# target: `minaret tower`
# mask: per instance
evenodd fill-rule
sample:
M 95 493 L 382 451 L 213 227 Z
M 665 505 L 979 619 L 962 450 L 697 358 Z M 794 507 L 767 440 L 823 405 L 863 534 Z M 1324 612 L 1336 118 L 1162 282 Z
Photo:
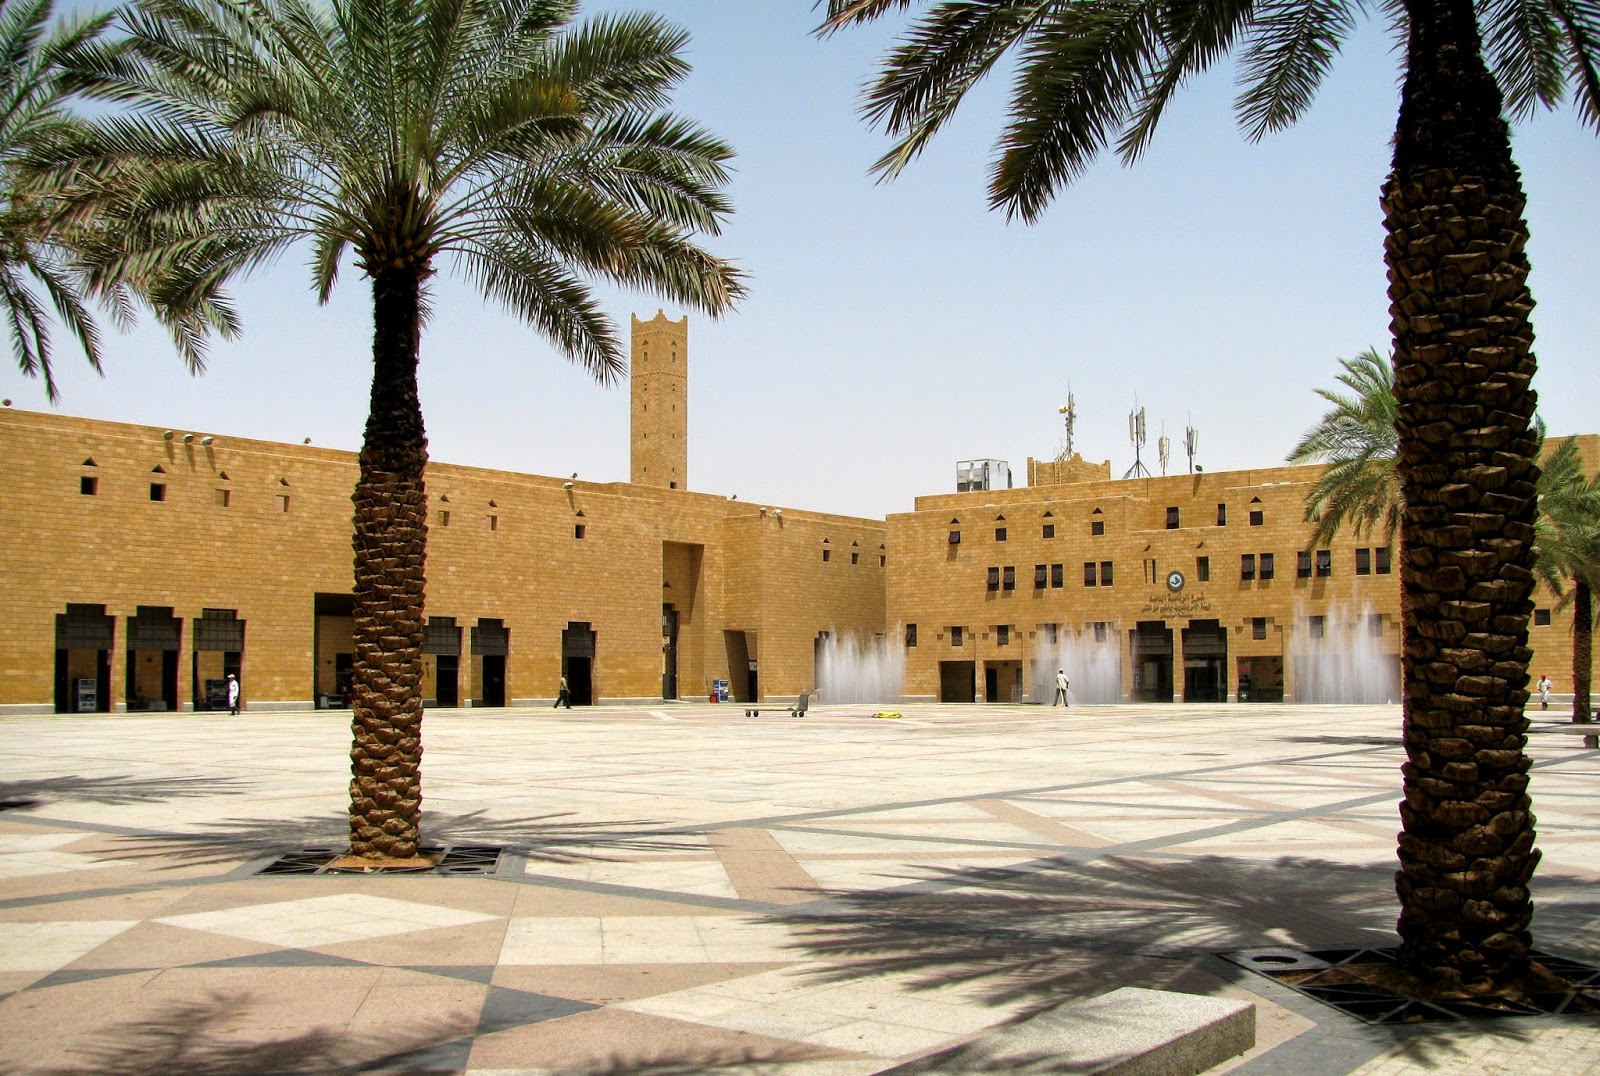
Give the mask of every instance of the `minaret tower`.
M 675 323 L 660 310 L 654 318 L 645 322 L 632 315 L 631 392 L 631 483 L 664 488 L 687 489 L 687 315 Z

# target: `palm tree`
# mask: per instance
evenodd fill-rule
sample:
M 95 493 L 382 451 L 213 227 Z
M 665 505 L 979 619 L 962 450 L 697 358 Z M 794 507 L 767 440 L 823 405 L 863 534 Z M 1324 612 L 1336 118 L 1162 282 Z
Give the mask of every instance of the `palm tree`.
M 1531 904 L 1527 886 L 1538 859 L 1526 777 L 1527 638 L 1537 471 L 1524 195 L 1504 116 L 1557 105 L 1570 89 L 1585 122 L 1600 127 L 1600 7 L 1568 0 L 1399 0 L 1381 6 L 1408 44 L 1391 172 L 1383 185 L 1397 420 L 1396 464 L 1402 492 L 1403 691 L 1407 755 L 1397 882 L 1401 963 L 1444 991 L 1512 988 L 1529 968 Z M 1018 57 L 1009 115 L 991 171 L 990 204 L 1030 223 L 1111 142 L 1127 164 L 1146 149 L 1168 103 L 1183 83 L 1237 48 L 1241 53 L 1238 116 L 1251 139 L 1291 124 L 1305 111 L 1365 5 L 1349 0 L 1322 3 L 1137 0 L 829 0 L 822 34 L 916 7 L 924 9 L 866 89 L 863 110 L 897 140 L 874 168 L 883 177 L 895 176 L 929 143 L 971 89 L 1010 52 Z
M 0 0 L 0 317 L 6 322 L 20 369 L 27 376 L 42 377 L 49 400 L 58 401 L 59 392 L 53 376 L 49 312 L 34 285 L 42 289 L 50 307 L 81 345 L 92 368 L 101 371 L 98 329 L 85 306 L 82 288 L 45 202 L 31 189 L 20 165 L 32 148 L 50 142 L 70 119 L 65 106 L 66 94 L 57 67 L 103 31 L 111 16 L 72 19 L 52 25 L 54 0 Z
M 1392 540 L 1400 525 L 1403 507 L 1396 465 L 1396 405 L 1390 364 L 1374 349 L 1368 349 L 1354 358 L 1338 360 L 1345 371 L 1335 378 L 1350 391 L 1347 395 L 1331 389 L 1316 389 L 1317 394 L 1334 406 L 1300 439 L 1286 458 L 1290 464 L 1326 463 L 1325 469 L 1306 495 L 1306 519 L 1317 523 L 1310 542 L 1324 546 L 1348 522 L 1358 537 L 1381 528 L 1386 542 Z
M 1588 723 L 1593 718 L 1590 703 L 1593 659 L 1594 591 L 1600 588 L 1600 474 L 1587 476 L 1577 438 L 1567 438 L 1543 460 L 1539 516 L 1535 543 L 1539 577 L 1552 592 L 1560 597 L 1560 608 L 1573 608 L 1573 722 Z
M 76 213 L 101 223 L 83 252 L 98 287 L 129 286 L 147 300 L 186 357 L 199 362 L 209 335 L 239 330 L 223 287 L 303 240 L 310 243 L 311 283 L 325 302 L 348 255 L 370 282 L 374 308 L 373 379 L 354 502 L 354 663 L 350 854 L 373 859 L 414 857 L 419 841 L 426 444 L 416 379 L 429 278 L 447 261 L 484 294 L 522 318 L 603 383 L 617 378 L 624 365 L 621 341 L 591 293 L 590 278 L 643 288 L 715 315 L 743 294 L 740 273 L 693 244 L 696 233 L 715 233 L 732 208 L 724 196 L 729 146 L 663 109 L 688 67 L 681 54 L 687 36 L 650 15 L 622 15 L 574 23 L 577 4 L 568 0 L 145 0 L 126 14 L 127 53 L 99 55 L 79 71 L 84 90 L 125 110 L 90 123 L 35 161 Z

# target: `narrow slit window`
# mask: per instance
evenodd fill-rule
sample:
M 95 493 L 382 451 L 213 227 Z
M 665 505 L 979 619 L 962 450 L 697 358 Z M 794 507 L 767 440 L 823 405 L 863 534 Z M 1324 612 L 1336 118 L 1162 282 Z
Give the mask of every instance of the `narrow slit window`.
M 98 481 L 97 477 L 91 476 L 82 476 L 80 479 L 80 495 L 87 496 L 96 496 L 98 491 Z
M 275 496 L 276 510 L 280 513 L 288 513 L 290 505 L 290 497 L 286 494 L 279 494 Z
M 1113 561 L 1102 561 L 1100 564 L 1100 585 L 1103 587 L 1109 587 L 1113 585 Z

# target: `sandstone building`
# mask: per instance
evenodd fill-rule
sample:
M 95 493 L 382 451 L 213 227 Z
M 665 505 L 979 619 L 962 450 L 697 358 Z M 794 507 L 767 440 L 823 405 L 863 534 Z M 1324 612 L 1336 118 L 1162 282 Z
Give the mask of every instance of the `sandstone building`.
M 690 489 L 687 471 L 687 320 L 633 319 L 631 482 L 595 483 L 430 462 L 425 694 L 431 706 L 547 704 L 565 674 L 578 704 L 706 697 L 714 680 L 728 680 L 733 699 L 789 698 L 816 687 L 821 651 L 854 638 L 903 660 L 906 697 L 966 701 L 1049 701 L 1055 668 L 1069 666 L 1078 701 L 1321 699 L 1353 676 L 1373 698 L 1398 698 L 1398 559 L 1380 535 L 1310 549 L 1301 505 L 1318 469 L 1302 467 L 1113 480 L 1108 463 L 1030 461 L 1027 487 L 925 496 L 885 521 L 752 504 Z M 348 452 L 4 409 L 0 442 L 13 474 L 0 559 L 6 602 L 0 626 L 0 712 L 220 708 L 226 672 L 239 675 L 252 710 L 342 705 L 352 666 L 350 504 L 357 458 Z M 1560 679 L 1571 667 L 1571 618 L 1540 591 L 1532 636 L 1538 669 Z M 1600 437 L 1583 437 L 1590 468 L 1600 463 Z

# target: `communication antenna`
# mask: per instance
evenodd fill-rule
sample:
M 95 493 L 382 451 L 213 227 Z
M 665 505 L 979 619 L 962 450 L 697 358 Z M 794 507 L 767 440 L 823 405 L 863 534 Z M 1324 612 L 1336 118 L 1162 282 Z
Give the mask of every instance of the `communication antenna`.
M 1071 458 L 1074 448 L 1075 420 L 1076 416 L 1075 403 L 1075 398 L 1071 390 L 1069 381 L 1069 388 L 1066 404 L 1058 408 L 1058 413 L 1063 416 L 1065 428 L 1065 439 L 1063 447 L 1057 457 L 1057 462 L 1066 462 Z
M 1193 474 L 1195 470 L 1195 460 L 1198 450 L 1198 430 L 1192 424 L 1186 426 L 1185 437 L 1185 448 L 1188 459 L 1189 474 Z
M 1146 441 L 1146 423 L 1145 408 L 1140 407 L 1130 413 L 1128 418 L 1130 439 L 1135 451 L 1135 461 L 1122 478 L 1126 479 L 1136 477 L 1151 477 L 1151 473 L 1142 465 L 1141 450 Z
M 1163 421 L 1162 434 L 1158 439 L 1158 456 L 1162 474 L 1166 477 L 1170 455 L 1170 440 L 1165 434 Z

